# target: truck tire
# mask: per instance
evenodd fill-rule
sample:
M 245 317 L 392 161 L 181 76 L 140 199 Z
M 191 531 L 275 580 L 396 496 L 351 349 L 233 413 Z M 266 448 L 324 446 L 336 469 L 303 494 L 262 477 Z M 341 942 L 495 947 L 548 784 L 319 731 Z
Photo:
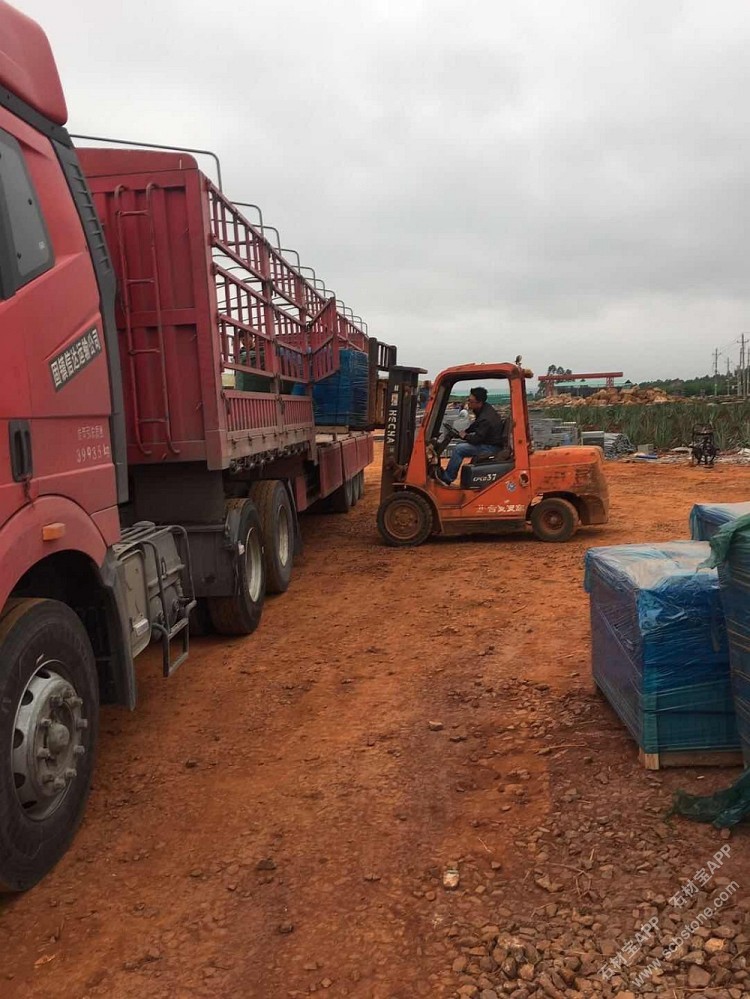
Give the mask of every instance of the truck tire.
M 99 689 L 95 659 L 87 633 L 78 616 L 64 603 L 46 599 L 10 600 L 0 620 L 0 744 L 5 761 L 0 767 L 0 890 L 10 892 L 25 891 L 41 880 L 65 854 L 82 819 L 91 784 L 98 735 Z
M 365 475 L 364 471 L 360 471 L 357 476 L 358 482 L 359 499 L 364 498 L 365 494 Z
M 354 502 L 353 495 L 353 479 L 347 479 L 342 485 L 331 494 L 329 503 L 330 509 L 333 513 L 348 513 L 352 507 Z
M 248 499 L 228 500 L 227 507 L 240 511 L 236 537 L 241 547 L 237 554 L 236 573 L 236 592 L 230 596 L 207 597 L 209 613 L 214 629 L 220 634 L 230 636 L 250 635 L 257 627 L 261 618 L 265 592 L 265 571 L 263 551 L 261 522 L 254 504 Z
M 253 484 L 250 495 L 258 511 L 261 523 L 266 581 L 266 592 L 278 594 L 286 591 L 291 579 L 294 554 L 294 541 L 295 533 L 294 514 L 287 490 L 279 480 L 265 480 Z
M 533 532 L 538 539 L 547 542 L 564 542 L 569 540 L 575 533 L 579 524 L 579 518 L 578 513 L 573 504 L 566 500 L 558 497 L 551 497 L 543 500 L 532 509 L 530 521 Z
M 421 494 L 407 491 L 399 491 L 391 495 L 381 503 L 377 516 L 377 524 L 381 536 L 387 545 L 394 547 L 420 546 L 431 535 L 434 525 L 433 511 L 429 503 Z

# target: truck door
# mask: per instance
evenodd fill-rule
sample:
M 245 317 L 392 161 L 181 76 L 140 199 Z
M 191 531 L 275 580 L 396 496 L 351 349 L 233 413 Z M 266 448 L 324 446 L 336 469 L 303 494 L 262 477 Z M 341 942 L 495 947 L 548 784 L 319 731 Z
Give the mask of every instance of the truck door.
M 0 525 L 21 506 L 43 494 L 65 495 L 93 515 L 117 504 L 108 420 L 111 406 L 98 288 L 80 221 L 56 153 L 48 139 L 5 109 L 0 111 Z

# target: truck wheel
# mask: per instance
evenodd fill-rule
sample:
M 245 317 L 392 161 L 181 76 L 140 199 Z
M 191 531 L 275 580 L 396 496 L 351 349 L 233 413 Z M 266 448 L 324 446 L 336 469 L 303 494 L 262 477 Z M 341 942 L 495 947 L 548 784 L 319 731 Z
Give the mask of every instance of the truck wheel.
M 333 513 L 348 513 L 354 503 L 353 492 L 353 479 L 348 479 L 330 496 L 330 508 Z
M 258 511 L 261 523 L 266 581 L 266 591 L 270 593 L 282 593 L 286 591 L 291 580 L 294 551 L 294 537 L 295 531 L 293 510 L 287 490 L 279 480 L 264 480 L 254 484 L 251 489 L 251 497 Z
M 357 475 L 355 479 L 357 490 L 358 495 L 358 499 L 364 498 L 365 492 L 365 476 L 364 471 L 360 471 Z
M 418 493 L 401 491 L 391 495 L 380 505 L 377 516 L 378 529 L 385 543 L 394 547 L 420 546 L 433 532 L 433 511 L 428 501 Z
M 532 529 L 537 538 L 546 542 L 564 542 L 569 540 L 575 533 L 579 523 L 578 513 L 573 504 L 566 500 L 554 496 L 543 500 L 532 509 L 530 521 Z
M 99 692 L 95 659 L 86 630 L 77 615 L 64 604 L 54 600 L 28 599 L 9 601 L 0 620 L 0 745 L 8 755 L 0 769 L 0 891 L 25 891 L 43 878 L 66 852 L 81 821 L 89 793 L 95 758 L 98 728 Z
M 250 499 L 234 499 L 227 502 L 227 508 L 235 508 L 241 512 L 236 535 L 239 543 L 236 566 L 236 592 L 230 596 L 211 597 L 207 598 L 210 617 L 215 630 L 222 635 L 235 636 L 251 634 L 258 626 L 262 613 L 265 591 L 265 574 L 261 522 L 254 505 Z

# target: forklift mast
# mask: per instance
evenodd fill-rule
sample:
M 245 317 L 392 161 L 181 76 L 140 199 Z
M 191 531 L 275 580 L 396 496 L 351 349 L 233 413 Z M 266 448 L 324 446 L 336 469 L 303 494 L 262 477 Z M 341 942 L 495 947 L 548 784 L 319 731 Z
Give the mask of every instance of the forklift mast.
M 416 430 L 416 419 L 419 383 L 419 376 L 427 373 L 424 369 L 404 366 L 396 366 L 391 368 L 389 375 L 386 405 L 384 447 L 381 486 L 381 501 L 393 492 L 393 484 L 403 478 L 412 454 Z

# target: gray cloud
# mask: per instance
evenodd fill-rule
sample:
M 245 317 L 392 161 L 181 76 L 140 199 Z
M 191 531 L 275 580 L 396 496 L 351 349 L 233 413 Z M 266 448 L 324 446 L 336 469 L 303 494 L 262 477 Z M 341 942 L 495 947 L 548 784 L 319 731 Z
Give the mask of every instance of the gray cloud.
M 285 0 L 239 8 L 224 0 L 209 5 L 192 0 L 133 0 L 117 9 L 87 0 L 69 6 L 48 0 L 27 0 L 21 6 L 46 27 L 58 59 L 71 113 L 71 130 L 216 148 L 222 158 L 228 195 L 262 204 L 266 217 L 380 338 L 400 344 L 404 361 L 435 369 L 464 360 L 507 360 L 519 352 L 540 370 L 553 361 L 577 369 L 620 368 L 633 378 L 706 372 L 713 350 L 750 327 L 747 263 L 750 168 L 750 133 L 744 106 L 750 74 L 747 57 L 750 17 L 742 0 L 662 0 L 657 4 L 617 0 L 443 2 L 328 0 L 323 6 Z

